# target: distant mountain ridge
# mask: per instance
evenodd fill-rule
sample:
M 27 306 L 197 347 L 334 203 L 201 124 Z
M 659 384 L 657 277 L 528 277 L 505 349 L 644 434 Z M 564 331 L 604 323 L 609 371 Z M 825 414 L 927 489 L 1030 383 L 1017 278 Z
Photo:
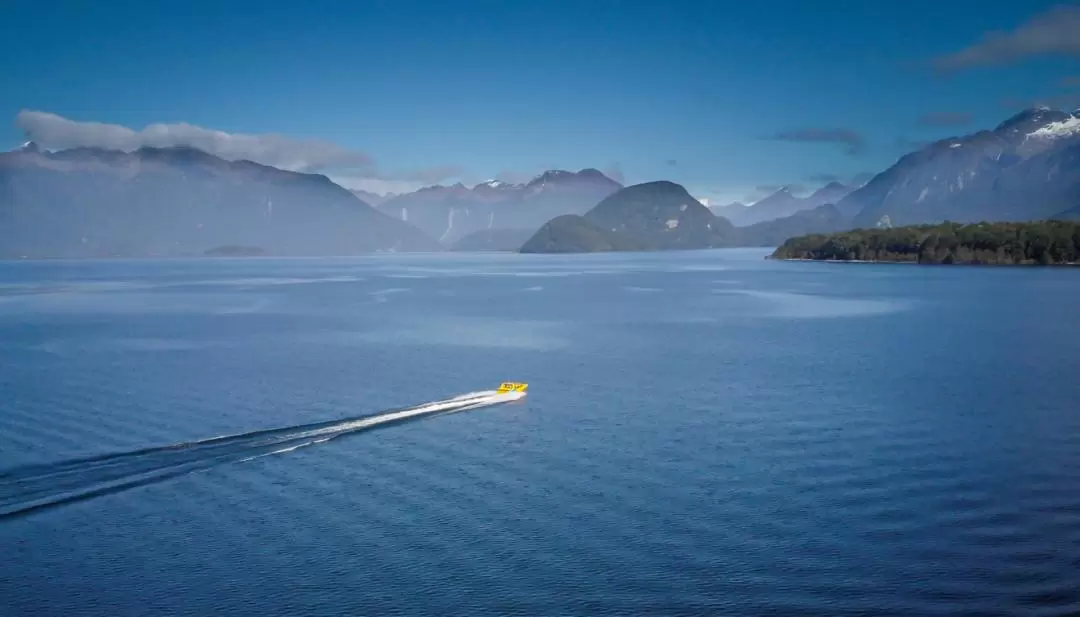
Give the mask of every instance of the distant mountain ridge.
M 737 227 L 735 245 L 740 246 L 748 246 L 766 247 L 779 245 L 789 238 L 808 234 L 829 233 L 843 230 L 848 227 L 849 221 L 834 204 L 828 203 L 813 209 L 801 210 L 790 216 L 774 220 L 764 221 L 743 227 Z
M 826 204 L 835 204 L 856 188 L 833 181 L 820 188 L 808 196 L 803 197 L 795 196 L 789 187 L 785 187 L 750 205 L 743 207 L 728 206 L 722 211 L 713 210 L 718 214 L 728 218 L 737 226 L 742 227 L 787 217 L 802 211 L 814 209 Z
M 737 201 L 726 204 L 715 205 L 705 204 L 712 212 L 718 216 L 724 216 L 729 219 L 733 216 L 737 216 L 737 213 L 748 207 L 746 205 Z
M 1000 123 L 996 128 L 939 140 L 904 156 L 860 187 L 825 186 L 816 195 L 825 205 L 799 210 L 790 215 L 745 225 L 756 216 L 746 214 L 759 205 L 768 205 L 772 214 L 789 207 L 792 201 L 782 191 L 745 208 L 724 208 L 738 226 L 740 246 L 767 246 L 804 234 L 837 232 L 858 228 L 874 228 L 946 222 L 1027 221 L 1052 218 L 1073 219 L 1080 217 L 1080 109 L 1071 113 L 1043 107 L 1024 110 Z
M 377 206 L 381 211 L 395 218 L 408 222 L 448 246 L 474 232 L 492 229 L 509 229 L 535 231 L 547 221 L 561 214 L 582 214 L 609 195 L 622 188 L 621 184 L 592 167 L 577 171 L 549 170 L 522 184 L 509 183 L 491 180 L 469 188 L 460 183 L 449 186 L 436 185 L 388 199 Z
M 460 184 L 426 187 L 412 193 L 381 196 L 345 189 L 323 175 L 295 173 L 247 161 L 228 161 L 191 147 L 145 148 L 130 152 L 84 147 L 52 152 L 28 142 L 16 150 L 0 154 L 0 258 L 203 255 L 237 250 L 268 255 L 350 255 L 376 251 L 517 250 L 543 227 L 550 245 L 557 247 L 561 233 L 587 250 L 591 242 L 617 251 L 774 245 L 803 234 L 936 223 L 1080 218 L 1080 110 L 1071 113 L 1043 107 L 1024 110 L 991 129 L 936 141 L 907 155 L 860 187 L 831 183 L 804 198 L 785 188 L 748 206 L 737 204 L 708 208 L 679 185 L 662 180 L 625 187 L 592 167 L 578 171 L 550 170 L 525 183 L 483 182 L 470 188 Z M 375 208 L 360 195 L 379 202 Z
M 610 196 L 582 216 L 564 217 L 550 222 L 521 247 L 521 252 L 588 252 L 612 250 L 677 250 L 749 246 L 777 246 L 789 237 L 809 233 L 825 233 L 844 229 L 848 221 L 833 204 L 829 203 L 779 219 L 764 221 L 743 227 L 736 227 L 725 217 L 719 216 L 696 200 L 680 185 L 665 181 L 657 181 L 627 187 Z
M 989 130 L 938 141 L 900 158 L 897 162 L 858 188 L 831 183 L 802 200 L 785 188 L 750 206 L 733 205 L 709 210 L 696 203 L 717 221 L 738 226 L 709 240 L 686 242 L 683 248 L 703 248 L 717 246 L 775 246 L 794 236 L 845 231 L 856 228 L 890 228 L 915 224 L 1025 221 L 1053 218 L 1072 219 L 1080 218 L 1080 110 L 1071 113 L 1045 108 L 1032 108 L 1017 114 Z M 648 238 L 642 216 L 649 208 L 622 198 L 634 186 L 626 188 L 605 200 L 620 200 L 621 207 L 588 211 L 582 218 L 603 228 L 643 242 L 649 250 L 671 248 L 658 241 L 663 235 Z M 705 218 L 687 227 L 701 233 Z M 717 209 L 732 218 L 715 216 Z
M 933 223 L 949 220 L 959 222 L 1032 220 L 1054 216 L 1080 202 L 1080 112 L 1070 113 L 1043 107 L 1024 110 L 994 128 L 959 137 L 942 139 L 902 157 L 892 166 L 841 200 L 837 206 L 855 227 L 872 227 L 886 215 L 894 225 Z
M 273 255 L 344 255 L 386 251 L 436 251 L 442 248 L 416 228 L 381 213 L 323 175 L 295 173 L 247 161 L 228 161 L 191 147 L 145 148 L 129 152 L 84 147 L 48 153 L 29 143 L 19 150 L 0 154 L 0 257 L 19 258 L 200 255 L 222 246 L 246 246 Z
M 351 189 L 352 193 L 357 196 L 360 200 L 373 206 L 377 206 L 390 199 L 397 196 L 397 193 L 392 193 L 380 194 L 358 189 Z

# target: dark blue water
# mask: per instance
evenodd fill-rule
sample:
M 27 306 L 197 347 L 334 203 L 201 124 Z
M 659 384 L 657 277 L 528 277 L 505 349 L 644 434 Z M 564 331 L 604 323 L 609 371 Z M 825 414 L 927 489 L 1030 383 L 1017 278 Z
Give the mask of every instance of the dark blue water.
M 530 382 L 528 402 L 419 420 L 245 462 L 230 462 L 168 480 L 0 522 L 0 615 L 86 615 L 1076 615 L 1080 604 L 1080 270 L 765 262 L 762 250 L 637 255 L 555 256 L 480 255 L 395 256 L 334 260 L 243 260 L 0 264 L 0 470 L 365 414 L 493 387 L 504 379 Z

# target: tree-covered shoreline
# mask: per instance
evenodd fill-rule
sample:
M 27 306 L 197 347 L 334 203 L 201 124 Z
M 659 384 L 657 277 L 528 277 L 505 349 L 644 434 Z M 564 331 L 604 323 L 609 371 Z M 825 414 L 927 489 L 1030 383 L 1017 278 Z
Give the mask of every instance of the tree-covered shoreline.
M 1080 262 L 1080 222 L 1046 220 L 1048 221 L 979 223 L 964 224 L 948 222 L 934 225 L 917 225 L 893 228 L 858 229 L 830 234 L 814 234 L 790 238 L 775 250 L 769 258 L 791 260 L 887 262 L 927 264 L 1022 265 L 1072 265 Z

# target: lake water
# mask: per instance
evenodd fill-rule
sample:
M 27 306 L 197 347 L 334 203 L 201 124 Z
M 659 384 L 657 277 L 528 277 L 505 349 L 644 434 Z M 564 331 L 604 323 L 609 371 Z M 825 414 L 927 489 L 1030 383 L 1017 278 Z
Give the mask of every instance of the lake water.
M 0 263 L 0 471 L 250 431 L 368 414 L 485 389 L 507 380 L 530 382 L 527 402 L 421 419 L 252 460 L 224 462 L 193 473 L 0 521 L 0 615 L 14 615 L 889 615 L 1077 615 L 1080 599 L 1080 270 L 772 262 L 756 249 L 678 253 L 584 255 L 389 255 L 366 258 Z M 0 497 L 20 490 L 0 476 Z

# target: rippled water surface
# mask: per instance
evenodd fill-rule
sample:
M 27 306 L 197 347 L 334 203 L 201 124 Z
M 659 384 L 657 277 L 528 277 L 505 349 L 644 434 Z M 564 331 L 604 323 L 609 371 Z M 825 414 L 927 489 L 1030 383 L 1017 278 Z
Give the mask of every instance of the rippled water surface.
M 370 414 L 490 388 L 504 379 L 530 382 L 527 402 L 408 421 L 250 460 L 224 460 L 191 473 L 0 521 L 0 615 L 717 615 L 1077 615 L 1080 602 L 1080 270 L 765 262 L 762 250 L 709 252 L 578 256 L 444 255 L 339 259 L 6 263 L 0 270 L 0 470 L 49 468 L 58 461 Z M 0 477 L 0 496 L 19 490 L 9 475 Z

